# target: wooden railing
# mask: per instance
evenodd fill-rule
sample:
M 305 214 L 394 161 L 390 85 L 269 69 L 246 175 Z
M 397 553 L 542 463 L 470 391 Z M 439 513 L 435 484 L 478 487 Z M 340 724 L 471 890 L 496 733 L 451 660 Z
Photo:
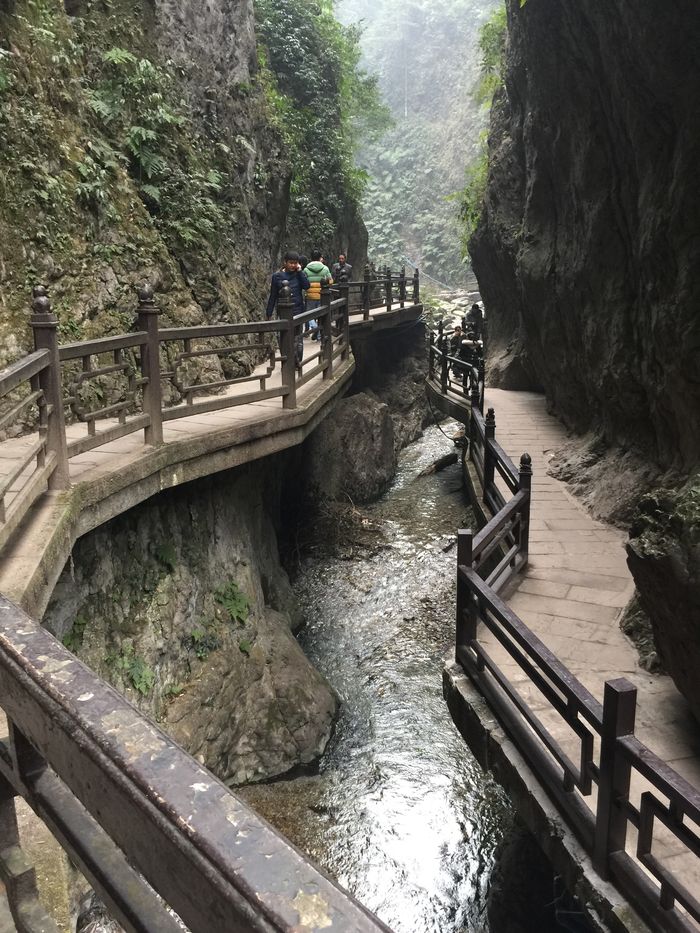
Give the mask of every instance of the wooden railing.
M 653 847 L 670 843 L 676 853 L 700 857 L 700 793 L 635 737 L 636 688 L 623 678 L 606 682 L 603 706 L 498 596 L 499 588 L 527 563 L 531 484 L 530 457 L 523 453 L 519 471 L 495 440 L 495 414 L 490 408 L 485 418 L 475 401 L 469 416 L 469 454 L 492 517 L 477 535 L 468 530 L 458 531 L 456 658 L 483 696 L 591 857 L 594 868 L 604 879 L 610 879 L 659 933 L 697 931 L 700 920 L 699 892 L 689 890 L 674 871 L 674 859 L 662 859 Z M 518 668 L 519 676 L 508 676 L 484 644 L 482 631 L 487 630 Z M 552 720 L 565 724 L 569 742 L 556 740 Z M 631 833 L 636 832 L 636 844 L 628 852 Z M 531 687 L 538 691 L 538 701 L 533 700 Z
M 57 929 L 38 904 L 34 876 L 20 851 L 14 800 L 23 797 L 54 835 L 124 929 L 141 933 L 176 933 L 184 928 L 174 914 L 194 933 L 230 933 L 234 931 L 388 931 L 387 927 L 324 875 L 256 813 L 48 633 L 0 595 L 0 705 L 7 718 L 7 737 L 0 736 L 0 877 L 4 883 L 18 933 L 52 933 Z
M 6 473 L 0 477 L 0 547 L 5 543 L 33 503 L 44 492 L 57 469 L 57 451 L 49 448 L 50 440 L 55 440 L 56 409 L 49 383 L 51 372 L 51 353 L 43 347 L 0 373 L 0 431 L 5 432 L 23 418 L 32 417 L 38 427 L 34 436 L 26 442 L 15 442 L 17 453 Z M 11 489 L 19 483 L 20 489 L 9 502 L 5 502 Z
M 62 489 L 68 487 L 69 459 L 135 432 L 143 431 L 145 445 L 160 445 L 163 441 L 163 424 L 179 418 L 240 406 L 263 399 L 280 398 L 283 409 L 295 409 L 297 389 L 316 377 L 331 379 L 336 362 L 350 358 L 348 294 L 334 298 L 329 288 L 323 290 L 321 308 L 294 317 L 288 289 L 281 294 L 276 320 L 177 328 L 159 328 L 159 311 L 147 286 L 140 291 L 135 332 L 58 346 L 57 318 L 52 312 L 45 288 L 34 288 L 31 322 L 37 351 L 0 372 L 0 433 L 8 472 L 0 473 L 0 548 L 8 541 L 34 502 L 47 489 Z M 318 319 L 322 338 L 297 366 L 294 353 L 305 321 Z M 259 360 L 267 361 L 264 370 L 253 371 Z
M 484 400 L 484 364 L 482 347 L 477 341 L 473 342 L 472 348 L 467 358 L 451 352 L 443 321 L 439 321 L 436 330 L 431 330 L 429 335 L 428 358 L 428 380 L 438 384 L 443 395 L 455 396 L 460 400 L 467 399 L 473 408 L 483 409 Z
M 407 276 L 403 266 L 398 274 L 392 273 L 388 267 L 379 272 L 369 265 L 365 267 L 364 278 L 353 282 L 342 280 L 335 282 L 333 288 L 338 290 L 341 295 L 347 295 L 351 318 L 356 319 L 369 320 L 371 309 L 381 309 L 386 312 L 398 311 L 411 304 L 416 305 L 420 303 L 420 280 L 419 269 L 415 269 L 412 276 Z

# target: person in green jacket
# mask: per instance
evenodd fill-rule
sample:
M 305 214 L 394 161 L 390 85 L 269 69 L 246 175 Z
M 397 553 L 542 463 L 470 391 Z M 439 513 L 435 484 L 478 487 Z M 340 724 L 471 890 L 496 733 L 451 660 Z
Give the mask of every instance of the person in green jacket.
M 311 252 L 311 260 L 304 270 L 308 278 L 310 286 L 306 293 L 307 310 L 317 309 L 321 304 L 321 288 L 323 284 L 332 284 L 333 280 L 329 269 L 324 263 L 321 251 L 316 249 Z M 311 321 L 309 325 L 313 340 L 320 339 L 320 329 L 316 321 Z

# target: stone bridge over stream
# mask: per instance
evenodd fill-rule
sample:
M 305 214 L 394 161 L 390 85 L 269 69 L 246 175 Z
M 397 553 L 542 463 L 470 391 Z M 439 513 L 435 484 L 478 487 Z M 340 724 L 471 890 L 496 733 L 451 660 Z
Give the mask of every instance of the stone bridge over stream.
M 31 319 L 37 350 L 0 374 L 0 464 L 0 705 L 7 716 L 7 738 L 0 740 L 0 870 L 12 915 L 6 927 L 32 933 L 56 929 L 37 901 L 33 874 L 19 847 L 14 800 L 21 795 L 53 833 L 126 929 L 152 932 L 181 930 L 168 906 L 194 931 L 387 930 L 383 924 L 327 878 L 222 784 L 37 624 L 76 538 L 162 490 L 273 453 L 301 442 L 341 398 L 353 374 L 352 341 L 421 320 L 419 280 L 390 274 L 324 291 L 321 310 L 293 318 L 290 302 L 282 300 L 279 321 L 163 329 L 151 291 L 143 289 L 134 332 L 59 347 L 47 294 L 36 289 Z M 468 439 L 465 473 L 483 529 L 458 535 L 456 652 L 445 667 L 444 690 L 452 716 L 482 764 L 494 772 L 596 929 L 693 931 L 699 929 L 700 757 L 687 712 L 668 679 L 645 675 L 616 624 L 632 590 L 620 533 L 592 520 L 560 484 L 546 475 L 548 452 L 564 438 L 537 395 L 484 390 L 483 365 L 454 368 L 442 334 L 430 335 L 428 392 L 434 406 L 465 423 Z M 296 370 L 293 352 L 294 330 L 311 317 L 319 319 L 322 339 Z M 13 435 L 12 425 L 29 423 L 35 430 Z M 499 444 L 491 408 L 499 412 Z

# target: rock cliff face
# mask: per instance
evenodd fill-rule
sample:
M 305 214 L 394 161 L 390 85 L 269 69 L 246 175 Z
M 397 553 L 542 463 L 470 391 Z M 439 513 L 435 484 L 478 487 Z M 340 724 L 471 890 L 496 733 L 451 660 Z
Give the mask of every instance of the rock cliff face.
M 337 702 L 331 689 L 305 658 L 291 630 L 299 620 L 288 577 L 278 562 L 275 525 L 279 515 L 280 479 L 286 469 L 278 457 L 164 493 L 81 539 L 56 588 L 43 623 L 96 672 L 115 685 L 219 777 L 232 784 L 275 776 L 318 757 L 330 736 Z
M 0 368 L 21 355 L 31 344 L 28 322 L 31 287 L 39 281 L 49 286 L 63 342 L 124 331 L 133 322 L 134 288 L 148 280 L 155 286 L 167 322 L 184 325 L 261 318 L 271 272 L 282 248 L 294 245 L 307 252 L 313 244 L 288 242 L 291 169 L 274 77 L 259 65 L 252 0 L 212 0 L 204 5 L 177 0 L 114 0 L 106 4 L 85 0 L 5 0 L 0 3 Z M 334 241 L 324 245 L 336 252 L 351 245 L 353 260 L 361 270 L 366 256 L 367 235 L 355 201 L 340 180 L 333 192 L 339 218 Z
M 576 430 L 597 429 L 609 443 L 639 448 L 662 466 L 690 467 L 700 459 L 700 262 L 700 137 L 696 131 L 700 114 L 700 64 L 694 51 L 700 38 L 700 20 L 693 0 L 674 0 L 662 6 L 619 0 L 597 5 L 564 0 L 510 0 L 506 87 L 494 109 L 490 141 L 490 168 L 485 214 L 470 248 L 489 316 L 492 380 L 507 386 L 543 385 L 554 409 Z
M 167 318 L 176 324 L 241 319 L 260 314 L 270 266 L 280 244 L 286 219 L 289 177 L 280 136 L 258 75 L 252 4 L 246 0 L 220 0 L 200 6 L 172 0 L 120 0 L 104 5 L 81 0 L 21 0 L 0 6 L 0 320 L 0 367 L 28 347 L 28 296 L 38 279 L 49 285 L 64 340 L 98 336 L 127 328 L 133 317 L 133 287 L 147 279 L 156 286 Z
M 672 0 L 662 6 L 622 0 L 591 4 L 565 0 L 509 0 L 505 88 L 495 100 L 489 142 L 490 165 L 485 210 L 469 249 L 489 314 L 489 379 L 510 389 L 544 387 L 553 410 L 576 431 L 589 433 L 586 461 L 567 468 L 592 503 L 620 518 L 629 514 L 629 503 L 658 482 L 666 488 L 641 505 L 628 552 L 643 606 L 651 618 L 660 657 L 698 713 L 700 709 L 700 607 L 696 586 L 697 544 L 688 522 L 695 485 L 681 489 L 700 463 L 700 315 L 700 134 L 700 63 L 695 51 L 700 40 L 700 20 L 694 0 Z M 614 475 L 609 482 L 610 464 L 600 459 L 614 447 Z
M 661 662 L 688 701 L 695 716 L 700 723 L 700 688 L 697 683 L 700 670 L 700 474 L 696 474 L 679 490 L 658 490 L 642 498 L 632 525 L 628 547 L 628 562 L 636 580 L 641 604 L 650 619 Z

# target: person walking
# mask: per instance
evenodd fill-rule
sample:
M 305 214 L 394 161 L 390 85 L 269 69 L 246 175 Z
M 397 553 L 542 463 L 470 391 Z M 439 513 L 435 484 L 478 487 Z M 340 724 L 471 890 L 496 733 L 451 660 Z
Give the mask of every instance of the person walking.
M 352 264 L 347 263 L 345 253 L 340 253 L 338 260 L 333 266 L 333 277 L 336 282 L 345 281 L 351 281 Z
M 333 280 L 329 269 L 325 264 L 320 250 L 315 249 L 311 253 L 311 261 L 304 270 L 310 283 L 306 298 L 306 304 L 307 310 L 314 310 L 321 306 L 321 289 L 323 284 L 332 284 Z M 316 320 L 309 323 L 312 334 L 312 340 L 320 339 L 320 328 Z
M 310 285 L 307 275 L 302 269 L 299 262 L 299 253 L 292 251 L 285 253 L 283 270 L 273 273 L 271 280 L 270 292 L 266 310 L 267 320 L 271 319 L 276 309 L 280 290 L 285 282 L 288 284 L 293 308 L 293 316 L 296 317 L 304 312 L 305 308 L 304 292 L 308 290 Z M 297 370 L 300 374 L 303 356 L 303 337 L 301 324 L 294 330 L 294 359 Z

